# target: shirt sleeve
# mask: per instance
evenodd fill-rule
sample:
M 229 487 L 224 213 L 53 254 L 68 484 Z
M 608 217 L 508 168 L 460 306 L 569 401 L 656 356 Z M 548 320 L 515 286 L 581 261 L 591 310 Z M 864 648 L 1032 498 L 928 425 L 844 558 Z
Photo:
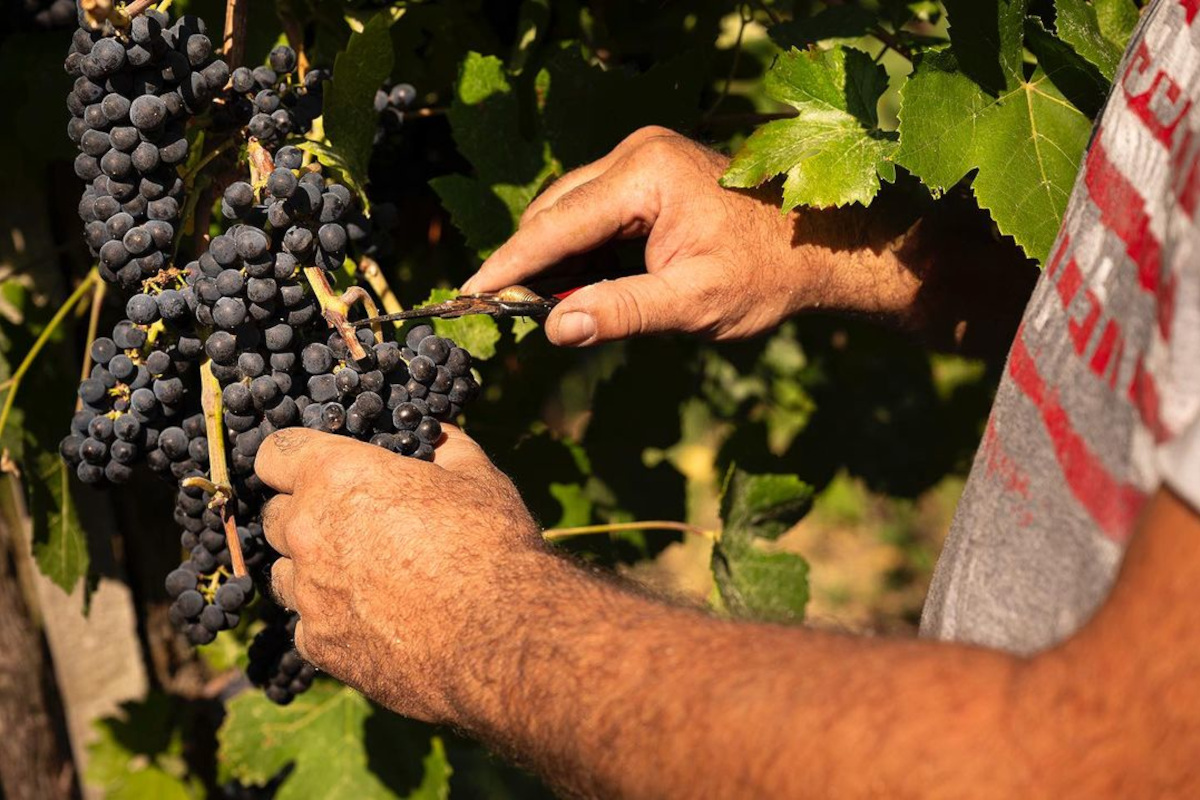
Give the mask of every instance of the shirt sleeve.
M 1159 448 L 1159 467 L 1163 483 L 1192 506 L 1195 511 L 1200 512 L 1200 417 L 1192 420 L 1189 426 Z

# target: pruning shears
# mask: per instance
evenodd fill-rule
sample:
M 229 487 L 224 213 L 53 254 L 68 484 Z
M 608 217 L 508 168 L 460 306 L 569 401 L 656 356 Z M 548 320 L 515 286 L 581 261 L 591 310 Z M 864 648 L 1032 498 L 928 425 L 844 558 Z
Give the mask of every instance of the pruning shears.
M 373 317 L 353 322 L 354 327 L 363 327 L 374 323 L 426 318 L 452 319 L 470 315 L 482 314 L 497 318 L 524 317 L 545 318 L 559 301 L 574 290 L 550 296 L 543 296 L 523 286 L 511 286 L 499 291 L 461 295 L 444 302 L 417 307 L 400 312 Z

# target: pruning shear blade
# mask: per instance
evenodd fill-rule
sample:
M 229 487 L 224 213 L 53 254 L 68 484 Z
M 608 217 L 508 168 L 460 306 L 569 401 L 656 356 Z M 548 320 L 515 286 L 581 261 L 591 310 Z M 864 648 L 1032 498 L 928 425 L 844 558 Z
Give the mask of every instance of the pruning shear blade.
M 425 318 L 452 319 L 470 315 L 480 314 L 504 318 L 521 316 L 532 317 L 546 317 L 559 301 L 556 297 L 544 297 L 524 287 L 514 286 L 496 292 L 461 295 L 450 300 L 395 313 L 373 317 L 353 323 L 355 327 L 363 327 L 374 323 Z

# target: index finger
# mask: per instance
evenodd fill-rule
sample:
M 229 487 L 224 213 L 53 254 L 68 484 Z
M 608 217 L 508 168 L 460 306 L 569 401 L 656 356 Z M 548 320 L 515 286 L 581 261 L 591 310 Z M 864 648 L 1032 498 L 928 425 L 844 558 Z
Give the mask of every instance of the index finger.
M 657 217 L 654 193 L 645 176 L 619 164 L 599 176 L 568 191 L 548 207 L 530 217 L 511 238 L 487 259 L 468 284 L 473 292 L 494 291 L 509 285 L 520 283 L 567 258 L 589 251 L 615 238 L 628 238 L 645 235 Z

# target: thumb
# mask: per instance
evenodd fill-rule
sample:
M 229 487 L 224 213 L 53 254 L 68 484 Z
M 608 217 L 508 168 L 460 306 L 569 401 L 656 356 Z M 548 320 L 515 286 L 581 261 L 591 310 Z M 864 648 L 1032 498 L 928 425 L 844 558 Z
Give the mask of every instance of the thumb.
M 589 285 L 571 294 L 556 306 L 546 321 L 546 334 L 552 343 L 562 346 L 585 346 L 632 337 L 658 333 L 695 331 L 699 320 L 708 313 L 696 299 L 706 294 L 701 287 L 702 274 L 691 273 L 692 280 L 678 281 L 678 271 L 636 275 Z

